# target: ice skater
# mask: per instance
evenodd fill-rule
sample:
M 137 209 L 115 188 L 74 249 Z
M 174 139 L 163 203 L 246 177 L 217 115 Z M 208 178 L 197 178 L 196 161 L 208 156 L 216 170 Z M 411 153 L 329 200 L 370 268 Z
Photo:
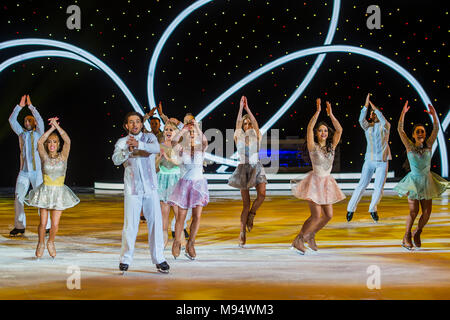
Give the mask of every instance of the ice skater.
M 385 118 L 378 108 L 370 101 L 370 92 L 366 99 L 365 104 L 360 113 L 359 122 L 365 133 L 367 144 L 365 156 L 365 161 L 362 168 L 361 178 L 357 186 L 352 195 L 347 207 L 347 222 L 351 221 L 356 210 L 357 206 L 373 175 L 375 172 L 374 190 L 369 208 L 369 212 L 375 223 L 379 220 L 377 209 L 377 205 L 381 199 L 388 171 L 388 161 L 392 159 L 389 144 L 390 124 Z M 365 119 L 369 108 L 369 103 L 371 107 L 370 118 L 370 122 Z
M 335 153 L 335 149 L 339 142 L 343 130 L 340 124 L 332 112 L 331 104 L 327 101 L 327 113 L 331 120 L 335 130 L 334 134 L 325 122 L 316 123 L 321 110 L 321 100 L 317 98 L 316 102 L 317 110 L 307 126 L 307 145 L 313 169 L 302 181 L 291 180 L 292 192 L 295 197 L 306 200 L 307 199 L 311 213 L 310 217 L 305 221 L 299 233 L 292 243 L 292 249 L 296 249 L 299 254 L 305 254 L 306 250 L 304 243 L 307 242 L 310 248 L 315 251 L 319 250 L 315 241 L 315 234 L 323 228 L 331 219 L 333 215 L 333 204 L 346 198 L 345 196 L 330 173 L 331 172 Z
M 170 268 L 164 256 L 164 245 L 161 210 L 158 192 L 158 184 L 155 167 L 155 155 L 160 152 L 160 147 L 156 137 L 153 133 L 143 133 L 143 116 L 136 112 L 130 112 L 125 116 L 124 127 L 128 134 L 127 136 L 119 139 L 116 144 L 112 160 L 116 166 L 123 164 L 124 168 L 124 223 L 122 235 L 122 245 L 120 259 L 119 269 L 123 272 L 127 271 L 132 262 L 136 239 L 139 227 L 140 214 L 142 210 L 147 221 L 148 233 L 148 241 L 152 260 L 159 272 L 168 273 Z
M 435 173 L 430 171 L 432 154 L 432 146 L 436 140 L 439 129 L 438 119 L 434 108 L 431 104 L 427 112 L 433 117 L 433 130 L 427 139 L 425 125 L 419 124 L 415 124 L 412 131 L 412 142 L 408 137 L 404 131 L 404 120 L 406 112 L 410 109 L 406 100 L 398 124 L 398 131 L 401 139 L 406 149 L 411 171 L 393 188 L 399 195 L 408 197 L 409 213 L 406 220 L 406 229 L 402 244 L 403 247 L 409 250 L 413 249 L 412 239 L 417 248 L 421 248 L 421 234 L 431 215 L 432 207 L 432 198 L 437 197 L 445 191 L 450 183 Z M 413 233 L 411 231 L 415 220 L 419 211 L 420 206 L 423 210 L 417 226 Z
M 234 134 L 234 138 L 239 156 L 240 162 L 234 173 L 230 177 L 228 183 L 232 187 L 240 189 L 243 203 L 243 208 L 240 219 L 240 225 L 239 246 L 242 247 L 246 244 L 246 227 L 249 232 L 252 230 L 254 218 L 258 209 L 264 201 L 266 193 L 266 187 L 267 181 L 264 168 L 261 163 L 259 157 L 259 148 L 261 141 L 261 135 L 257 121 L 250 110 L 246 97 L 242 96 L 240 103 L 239 111 L 236 123 L 236 129 Z M 255 187 L 258 195 L 251 206 L 250 192 L 249 189 Z M 247 114 L 242 116 L 244 108 Z
M 12 129 L 19 136 L 20 156 L 20 170 L 16 181 L 15 194 L 15 214 L 14 229 L 10 231 L 10 236 L 16 236 L 25 233 L 26 225 L 26 217 L 24 209 L 24 199 L 31 184 L 32 188 L 35 188 L 43 182 L 41 168 L 41 161 L 37 147 L 39 139 L 45 131 L 44 122 L 37 109 L 33 106 L 29 95 L 23 95 L 18 106 L 17 104 L 8 120 Z M 27 105 L 32 114 L 25 117 L 24 122 L 24 127 L 21 126 L 17 120 L 19 113 Z M 50 227 L 50 215 L 46 224 L 46 233 L 49 233 Z
M 174 124 L 176 129 L 178 129 L 178 132 L 183 129 L 184 125 L 184 123 L 175 118 L 174 117 L 170 118 L 166 115 L 163 113 L 162 104 L 161 100 L 156 108 L 156 110 L 160 118 L 161 118 L 165 125 L 169 123 Z M 191 221 L 192 214 L 192 210 L 190 207 L 187 212 L 187 213 L 184 224 L 184 234 L 185 240 L 188 240 L 189 236 L 189 234 L 187 230 L 187 223 L 190 219 Z M 173 218 L 171 222 L 171 228 L 172 238 L 175 239 L 175 227 L 177 216 L 175 213 Z M 174 210 L 174 213 L 177 207 L 176 206 L 172 206 Z M 183 171 L 183 166 L 182 166 L 178 168 Z M 155 110 L 152 109 L 153 111 L 151 115 L 153 115 L 155 111 Z M 163 216 L 164 214 L 164 209 L 162 209 L 163 211 Z M 175 135 L 172 135 L 172 139 L 173 137 Z M 162 140 L 164 141 L 164 136 Z M 181 172 L 181 170 L 179 174 L 180 176 Z
M 173 138 L 172 145 L 179 148 L 180 162 L 182 166 L 182 175 L 168 201 L 169 204 L 178 206 L 178 215 L 175 227 L 175 238 L 172 247 L 172 253 L 175 259 L 180 255 L 182 233 L 187 211 L 188 209 L 192 209 L 192 219 L 189 238 L 186 245 L 185 252 L 185 256 L 192 260 L 196 259 L 195 244 L 195 240 L 200 224 L 200 220 L 203 207 L 207 205 L 209 201 L 209 196 L 207 180 L 203 175 L 203 168 L 204 154 L 208 144 L 206 136 L 204 135 L 194 117 L 190 114 L 185 116 L 183 129 Z
M 174 123 L 169 121 L 165 123 L 164 131 L 164 141 L 160 143 L 160 152 L 156 157 L 156 163 L 158 183 L 158 192 L 160 200 L 163 224 L 164 247 L 166 247 L 168 242 L 168 235 L 169 215 L 172 207 L 175 217 L 178 215 L 178 208 L 175 204 L 171 206 L 168 202 L 169 198 L 180 178 L 180 169 L 178 161 L 179 158 L 175 156 L 175 152 L 172 147 L 172 139 L 179 130 Z
M 61 128 L 56 117 L 49 119 L 51 128 L 45 132 L 38 141 L 38 149 L 42 164 L 43 183 L 29 192 L 24 201 L 27 205 L 40 208 L 40 223 L 38 229 L 38 242 L 35 254 L 38 259 L 43 256 L 45 245 L 45 226 L 51 214 L 51 227 L 47 244 L 47 250 L 52 258 L 56 257 L 55 238 L 58 229 L 62 211 L 75 206 L 80 202 L 79 198 L 64 183 L 71 143 L 70 139 L 66 132 Z M 59 135 L 54 132 L 56 130 L 59 134 L 64 142 L 61 152 Z

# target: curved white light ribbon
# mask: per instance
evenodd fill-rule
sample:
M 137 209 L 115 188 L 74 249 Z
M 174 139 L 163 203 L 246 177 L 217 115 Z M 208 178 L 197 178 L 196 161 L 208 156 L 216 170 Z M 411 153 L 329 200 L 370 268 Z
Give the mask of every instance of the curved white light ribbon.
M 13 40 L 2 42 L 0 44 L 0 50 L 2 50 L 13 47 L 17 46 L 36 45 L 48 46 L 60 48 L 74 53 L 90 61 L 94 64 L 101 70 L 106 73 L 121 90 L 125 95 L 133 107 L 135 111 L 141 114 L 144 114 L 143 110 L 133 95 L 128 88 L 123 82 L 119 76 L 109 67 L 104 63 L 96 57 L 87 51 L 73 45 L 68 44 L 64 42 L 54 40 L 35 38 L 27 38 L 25 39 Z M 148 122 L 145 123 L 147 129 L 150 129 Z
M 62 57 L 80 61 L 90 65 L 98 70 L 98 67 L 89 61 L 73 53 L 65 51 L 55 50 L 39 50 L 18 55 L 7 60 L 6 60 L 0 64 L 0 73 L 9 66 L 19 62 L 35 58 L 48 57 Z

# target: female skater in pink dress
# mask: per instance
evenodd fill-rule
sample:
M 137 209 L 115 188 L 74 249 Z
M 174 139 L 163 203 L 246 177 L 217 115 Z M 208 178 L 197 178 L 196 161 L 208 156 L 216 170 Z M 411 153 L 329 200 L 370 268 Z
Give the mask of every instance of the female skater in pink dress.
M 315 126 L 321 110 L 321 99 L 316 99 L 317 110 L 308 125 L 307 132 L 307 145 L 313 169 L 302 181 L 291 181 L 292 192 L 296 198 L 307 200 L 310 208 L 311 215 L 304 223 L 300 232 L 292 243 L 292 249 L 296 249 L 298 253 L 303 255 L 306 251 L 304 242 L 308 242 L 309 246 L 312 250 L 317 251 L 317 246 L 315 242 L 315 234 L 325 226 L 331 219 L 333 215 L 333 204 L 346 198 L 339 188 L 335 180 L 330 174 L 334 159 L 335 149 L 340 140 L 343 130 L 340 124 L 332 113 L 331 104 L 327 101 L 327 112 L 332 122 L 335 129 L 335 134 L 329 134 L 332 129 L 328 127 L 326 123 L 322 122 Z

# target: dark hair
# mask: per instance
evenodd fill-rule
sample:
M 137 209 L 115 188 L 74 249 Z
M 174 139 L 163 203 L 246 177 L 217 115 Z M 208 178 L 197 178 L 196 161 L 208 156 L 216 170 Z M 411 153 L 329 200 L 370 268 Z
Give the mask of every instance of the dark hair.
M 130 111 L 132 112 L 128 112 L 125 116 L 124 122 L 123 123 L 123 127 L 127 132 L 128 134 L 128 131 L 126 127 L 126 125 L 128 122 L 129 117 L 134 116 L 138 116 L 142 123 L 143 123 L 143 116 L 139 113 L 135 111 Z
M 154 116 L 153 116 L 149 118 L 150 122 L 152 120 L 158 120 L 160 123 L 160 119 Z
M 334 134 L 334 130 L 330 127 L 329 127 L 327 123 L 323 121 L 322 121 L 315 125 L 315 126 L 313 130 L 314 134 L 314 142 L 317 142 L 317 138 L 316 133 L 320 127 L 320 126 L 324 125 L 323 126 L 327 127 L 328 132 L 328 136 L 326 142 L 326 150 L 328 153 L 332 151 L 332 143 Z
M 420 123 L 416 123 L 416 125 L 415 123 L 412 129 L 411 135 L 412 139 L 416 140 L 413 137 L 413 135 L 417 127 L 423 127 L 425 130 L 426 132 L 426 128 L 425 125 L 424 125 Z

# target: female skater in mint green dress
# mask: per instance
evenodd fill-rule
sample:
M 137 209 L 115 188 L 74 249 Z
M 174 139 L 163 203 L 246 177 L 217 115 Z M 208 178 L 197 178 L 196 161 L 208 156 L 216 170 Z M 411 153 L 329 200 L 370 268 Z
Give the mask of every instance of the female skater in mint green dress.
M 437 197 L 445 191 L 449 182 L 444 179 L 430 170 L 432 154 L 432 146 L 436 139 L 439 129 L 438 119 L 434 107 L 430 105 L 428 113 L 433 117 L 433 131 L 426 141 L 426 131 L 424 126 L 418 123 L 414 126 L 412 134 L 413 142 L 408 138 L 403 128 L 405 114 L 409 110 L 408 101 L 406 101 L 399 120 L 398 127 L 398 131 L 401 139 L 406 148 L 411 170 L 393 189 L 401 196 L 407 195 L 410 213 L 406 221 L 406 231 L 402 242 L 402 246 L 410 251 L 413 248 L 412 239 L 415 246 L 421 248 L 421 241 L 420 236 L 424 228 L 430 217 L 432 209 L 432 198 Z M 411 233 L 412 226 L 419 211 L 419 204 L 422 208 L 422 215 L 419 220 L 417 228 Z

